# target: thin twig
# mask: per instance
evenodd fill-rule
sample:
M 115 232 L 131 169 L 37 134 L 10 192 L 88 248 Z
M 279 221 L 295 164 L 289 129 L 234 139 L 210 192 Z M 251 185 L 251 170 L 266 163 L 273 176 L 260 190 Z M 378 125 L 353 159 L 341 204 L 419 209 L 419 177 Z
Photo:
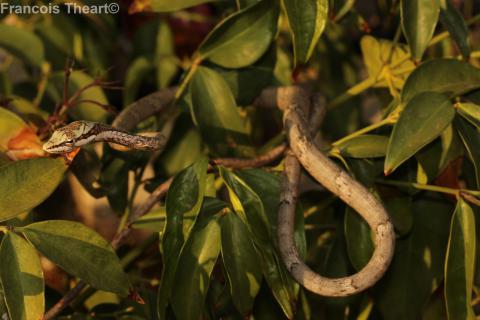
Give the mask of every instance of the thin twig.
M 257 167 L 261 167 L 270 163 L 279 158 L 285 151 L 287 147 L 286 144 L 282 144 L 273 148 L 267 152 L 257 157 L 249 159 L 231 158 L 221 158 L 213 159 L 211 162 L 216 165 L 220 165 L 236 169 L 248 168 Z
M 72 107 L 82 103 L 94 104 L 100 107 L 106 111 L 113 114 L 118 114 L 118 112 L 114 106 L 107 104 L 103 104 L 97 101 L 89 99 L 79 99 L 72 102 L 70 106 Z
M 52 307 L 48 310 L 44 317 L 44 320 L 54 319 L 57 315 L 67 307 L 80 293 L 87 285 L 84 281 L 79 281 L 76 286 L 69 291 Z

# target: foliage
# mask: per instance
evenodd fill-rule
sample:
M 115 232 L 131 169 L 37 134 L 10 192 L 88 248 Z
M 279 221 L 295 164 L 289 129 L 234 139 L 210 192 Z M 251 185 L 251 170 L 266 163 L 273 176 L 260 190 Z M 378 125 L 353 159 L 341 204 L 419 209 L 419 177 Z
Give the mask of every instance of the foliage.
M 134 0 L 128 8 L 123 1 L 118 14 L 68 14 L 63 4 L 59 13 L 33 14 L 1 11 L 0 42 L 0 311 L 1 319 L 40 319 L 49 310 L 61 313 L 60 319 L 426 319 L 473 319 L 480 315 L 479 229 L 480 163 L 480 46 L 478 39 L 479 6 L 472 1 L 235 0 L 208 2 L 204 0 Z M 276 228 L 283 164 L 279 158 L 257 168 L 241 169 L 215 164 L 217 158 L 254 158 L 285 142 L 280 110 L 259 108 L 254 101 L 266 87 L 298 84 L 327 97 L 327 116 L 316 139 L 321 149 L 383 201 L 394 223 L 397 239 L 394 258 L 385 276 L 370 290 L 348 298 L 323 298 L 311 294 L 296 283 L 285 268 L 277 247 Z M 341 277 L 358 271 L 368 262 L 374 248 L 369 226 L 350 208 L 303 174 L 300 199 L 294 229 L 297 248 L 314 271 L 329 277 Z M 119 151 L 106 144 L 86 147 L 64 158 L 43 153 L 42 144 L 55 128 L 77 119 L 111 123 L 119 112 L 147 94 L 176 86 L 174 101 L 162 110 L 134 125 L 133 131 L 160 131 L 169 138 L 164 152 Z M 56 311 L 54 304 L 64 297 L 65 307 Z M 140 211 L 153 198 L 157 206 Z M 107 227 L 100 225 L 101 216 L 109 216 Z M 85 5 L 98 5 L 100 1 L 86 0 Z

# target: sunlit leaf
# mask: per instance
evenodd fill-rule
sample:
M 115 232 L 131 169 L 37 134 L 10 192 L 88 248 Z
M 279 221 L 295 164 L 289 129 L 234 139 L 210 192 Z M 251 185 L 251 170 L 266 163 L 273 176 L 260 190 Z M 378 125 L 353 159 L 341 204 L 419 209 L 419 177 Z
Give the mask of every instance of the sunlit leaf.
M 230 68 L 239 68 L 247 66 L 258 60 L 268 49 L 273 38 L 276 33 L 278 14 L 278 5 L 276 1 L 268 0 L 263 0 L 247 8 L 234 13 L 213 29 L 209 35 L 201 45 L 199 49 L 200 58 L 209 60 L 223 67 Z
M 457 110 L 461 116 L 480 129 L 480 106 L 472 103 L 457 103 L 456 106 Z
M 235 150 L 240 153 L 242 152 L 241 147 L 245 147 L 249 140 L 248 133 L 244 119 L 242 119 L 236 106 L 234 98 L 226 81 L 216 72 L 211 69 L 204 67 L 199 67 L 194 76 L 190 85 L 192 104 L 192 116 L 200 130 L 203 138 L 216 151 L 222 155 L 227 155 Z
M 179 258 L 175 274 L 175 286 L 172 291 L 171 301 L 173 310 L 176 315 L 179 319 L 192 320 L 199 319 L 202 314 L 211 274 L 220 253 L 221 243 L 221 233 L 218 215 L 209 215 L 201 213 L 191 232 L 191 236 L 186 241 Z
M 472 209 L 464 200 L 459 199 L 454 213 L 452 217 L 449 240 L 445 264 L 445 296 L 448 318 L 452 320 L 455 319 L 474 319 L 475 315 L 471 303 L 471 299 L 475 268 L 476 241 L 475 228 L 475 217 Z
M 40 260 L 37 253 L 29 243 L 13 232 L 8 232 L 3 238 L 0 248 L 0 258 L 2 262 L 2 266 L 0 269 L 0 278 L 10 319 L 29 320 L 37 320 L 43 318 L 44 306 L 44 282 L 42 268 L 40 264 Z
M 27 124 L 19 117 L 15 114 L 8 110 L 0 107 L 0 150 L 6 150 L 9 140 L 14 137 L 18 135 L 18 133 L 27 127 Z
M 334 146 L 339 149 L 340 153 L 344 156 L 356 158 L 370 158 L 381 157 L 385 156 L 388 144 L 388 137 L 379 135 L 362 135 L 348 140 Z
M 235 174 L 243 180 L 260 198 L 263 204 L 266 216 L 267 216 L 273 235 L 277 233 L 277 216 L 279 205 L 281 181 L 281 175 L 270 172 L 260 169 L 245 169 L 234 172 Z M 307 249 L 303 215 L 301 209 L 301 204 L 299 203 L 297 207 L 297 213 L 295 217 L 294 233 L 295 243 L 301 257 L 305 257 Z
M 393 130 L 388 146 L 384 170 L 386 174 L 390 173 L 419 150 L 437 137 L 446 129 L 453 119 L 455 114 L 455 110 L 452 104 L 445 95 L 432 92 L 424 92 L 416 96 L 408 102 L 401 114 Z
M 229 191 L 230 200 L 235 211 L 243 222 L 248 228 L 252 236 L 260 261 L 264 276 L 276 299 L 287 317 L 293 317 L 293 311 L 291 303 L 294 300 L 293 295 L 293 288 L 285 276 L 284 266 L 280 263 L 280 258 L 276 253 L 272 239 L 272 232 L 269 226 L 269 219 L 266 215 L 263 202 L 255 192 L 240 178 L 226 169 L 221 168 L 220 173 Z
M 251 65 L 240 69 L 230 69 L 218 68 L 214 69 L 217 70 L 228 84 L 238 104 L 244 106 L 251 104 L 260 94 L 263 89 L 268 86 L 274 84 L 273 77 L 273 71 L 276 61 L 276 50 L 275 46 L 272 46 L 258 61 Z
M 38 158 L 18 161 L 0 167 L 0 221 L 6 220 L 31 209 L 43 201 L 54 191 L 61 181 L 64 173 L 67 167 L 62 159 Z
M 480 70 L 467 62 L 454 59 L 432 59 L 423 63 L 413 71 L 405 83 L 401 96 L 402 101 L 406 103 L 416 95 L 422 92 L 430 91 L 434 92 L 443 93 L 450 97 L 458 96 L 480 87 Z
M 177 127 L 175 129 L 176 135 L 171 137 L 169 145 L 162 155 L 158 162 L 159 170 L 163 175 L 170 176 L 174 175 L 191 164 L 201 156 L 203 147 L 201 135 L 196 128 L 189 128 L 186 132 L 182 132 L 181 128 Z
M 375 87 L 386 87 L 393 85 L 394 89 L 399 90 L 403 87 L 404 81 L 415 67 L 410 58 L 410 54 L 407 46 L 402 44 L 397 44 L 394 46 L 392 42 L 384 39 L 377 39 L 371 36 L 367 35 L 361 38 L 360 44 L 364 61 L 367 68 L 368 73 L 371 78 L 375 79 Z
M 313 53 L 315 47 L 324 29 L 328 19 L 328 0 L 283 0 L 283 5 L 286 11 L 287 16 L 294 44 L 294 53 L 295 61 L 304 62 L 308 61 Z
M 401 20 L 404 34 L 407 40 L 411 50 L 413 58 L 418 61 L 422 58 L 424 52 L 428 45 L 431 38 L 432 38 L 439 15 L 440 7 L 440 0 L 420 0 L 416 1 L 408 0 L 402 0 L 400 7 Z
M 164 319 L 167 305 L 171 294 L 174 283 L 174 278 L 181 250 L 190 233 L 193 222 L 200 210 L 202 205 L 205 189 L 208 162 L 206 158 L 201 158 L 175 176 L 167 194 L 166 205 L 166 211 L 167 219 L 162 240 L 163 266 L 161 282 L 158 293 L 158 311 L 160 319 Z M 188 222 L 184 220 L 186 217 L 194 218 Z
M 125 297 L 129 292 L 130 286 L 129 280 L 122 268 L 119 259 L 113 249 L 107 241 L 94 231 L 80 223 L 76 222 L 60 220 L 52 220 L 31 224 L 18 230 L 23 233 L 30 243 L 45 256 L 58 265 L 67 272 L 78 277 L 94 287 L 101 290 L 113 292 Z
M 174 11 L 198 5 L 210 1 L 206 0 L 180 0 L 176 1 L 164 0 L 151 0 L 147 1 L 143 0 L 135 0 L 135 4 L 136 3 L 148 2 L 148 6 L 145 8 L 150 8 L 154 11 L 159 12 L 165 12 Z

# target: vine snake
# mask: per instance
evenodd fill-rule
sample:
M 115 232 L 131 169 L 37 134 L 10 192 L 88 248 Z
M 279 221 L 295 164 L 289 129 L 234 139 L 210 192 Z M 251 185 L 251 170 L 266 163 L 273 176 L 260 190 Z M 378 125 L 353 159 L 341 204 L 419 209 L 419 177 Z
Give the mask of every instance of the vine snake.
M 113 143 L 128 147 L 132 149 L 141 150 L 157 150 L 162 149 L 165 145 L 165 139 L 163 135 L 159 134 L 156 136 L 150 137 L 132 134 L 126 131 L 122 130 L 100 123 L 85 121 L 75 121 L 54 131 L 51 137 L 43 146 L 43 150 L 49 153 L 58 154 L 62 154 L 71 152 L 77 148 L 95 142 L 106 142 Z

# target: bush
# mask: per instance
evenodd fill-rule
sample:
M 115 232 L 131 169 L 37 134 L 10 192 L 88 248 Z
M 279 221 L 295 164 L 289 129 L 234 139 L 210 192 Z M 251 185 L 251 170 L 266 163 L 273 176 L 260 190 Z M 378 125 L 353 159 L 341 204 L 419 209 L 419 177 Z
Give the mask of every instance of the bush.
M 472 1 L 405 1 L 247 0 L 206 3 L 202 0 L 135 0 L 131 4 L 90 0 L 77 4 L 1 3 L 0 46 L 0 312 L 2 319 L 279 319 L 473 319 L 480 314 L 476 216 L 480 202 L 480 82 L 478 28 L 480 6 Z

